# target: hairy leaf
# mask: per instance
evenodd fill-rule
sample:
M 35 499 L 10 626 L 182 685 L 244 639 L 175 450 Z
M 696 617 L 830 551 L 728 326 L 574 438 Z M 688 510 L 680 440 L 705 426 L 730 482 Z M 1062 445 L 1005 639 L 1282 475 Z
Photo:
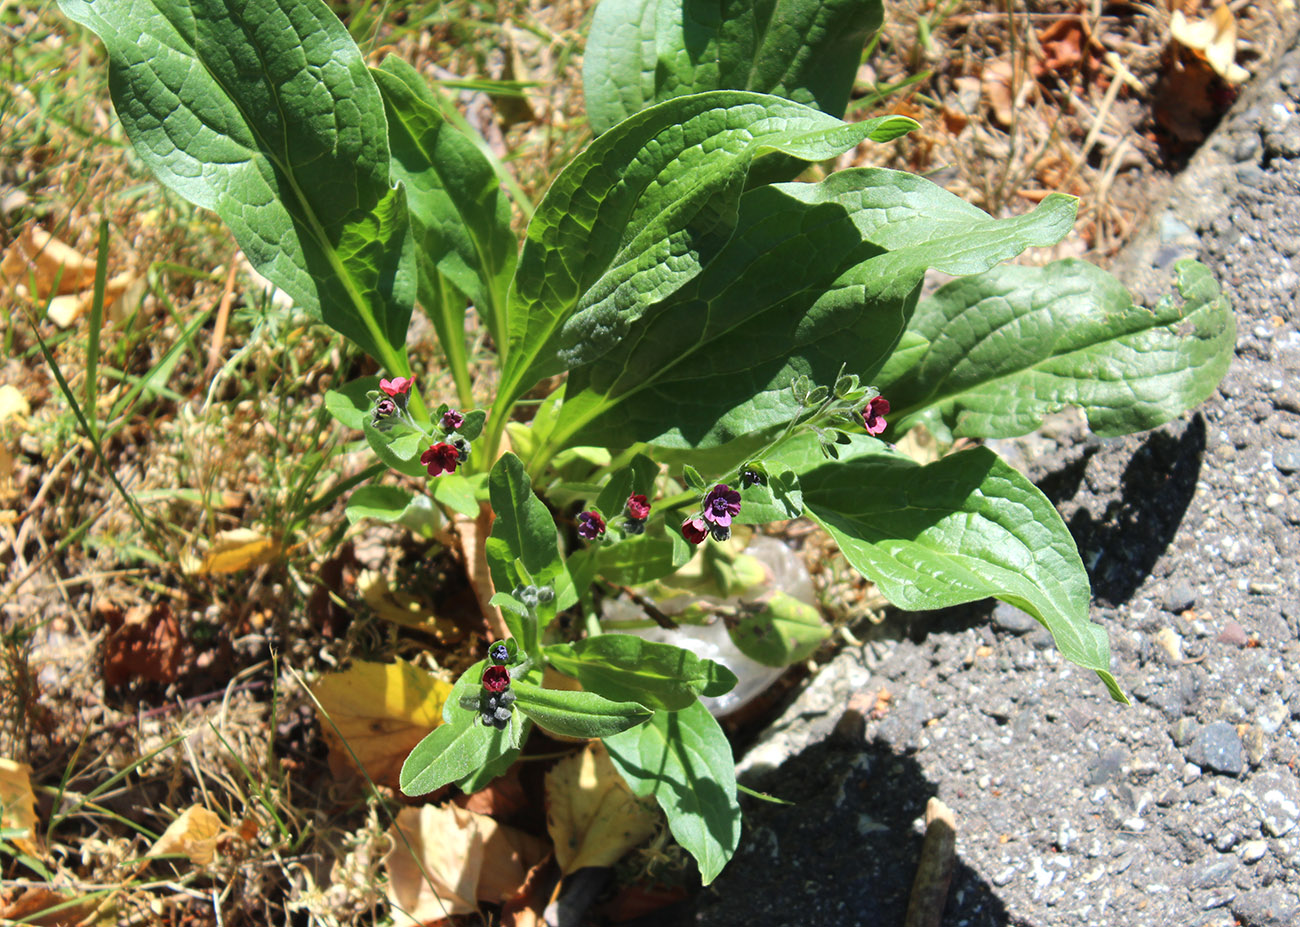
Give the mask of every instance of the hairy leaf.
M 676 646 L 650 641 L 629 634 L 602 634 L 570 644 L 551 645 L 546 648 L 546 659 L 558 670 L 579 680 L 584 689 L 618 701 L 636 701 L 652 709 L 674 711 L 689 707 L 702 694 L 716 696 L 731 690 L 737 679 L 726 667 Z
M 505 298 L 516 261 L 517 243 L 510 226 L 510 207 L 492 166 L 473 141 L 446 122 L 428 85 L 415 69 L 401 59 L 390 54 L 373 74 L 383 95 L 393 159 L 393 178 L 405 184 L 414 230 L 421 277 L 422 296 L 443 344 L 464 354 L 464 305 L 448 305 L 441 314 L 424 299 L 424 287 L 431 286 L 435 274 L 442 274 L 475 305 L 497 344 L 505 343 Z
M 191 202 L 214 211 L 228 224 L 252 265 L 295 300 L 396 373 L 409 372 L 404 343 L 415 291 L 414 256 L 404 195 L 390 186 L 387 133 L 382 102 L 361 54 L 342 23 L 321 0 L 253 0 L 235 5 L 215 0 L 61 0 L 64 13 L 101 36 L 110 57 L 110 91 L 123 126 L 140 157 L 160 181 Z
M 593 131 L 599 133 L 648 106 L 671 98 L 709 90 L 728 89 L 758 91 L 798 101 L 838 117 L 844 114 L 866 40 L 881 24 L 882 6 L 879 0 L 780 0 L 757 4 L 747 0 L 602 0 L 593 19 L 584 59 L 583 79 L 586 107 Z
M 1030 214 L 998 221 L 924 179 L 892 171 L 865 168 L 838 173 L 819 184 L 783 184 L 756 188 L 742 198 L 735 236 L 697 278 L 643 313 L 613 350 L 572 372 L 552 441 L 621 445 L 643 440 L 660 446 L 706 448 L 728 443 L 746 434 L 781 427 L 802 410 L 789 387 L 793 379 L 806 374 L 815 383 L 830 386 L 843 365 L 866 381 L 885 364 L 909 319 L 925 270 L 932 268 L 955 274 L 981 272 L 1029 247 L 1054 244 L 1069 231 L 1077 205 L 1073 197 L 1050 196 Z
M 638 796 L 653 796 L 665 812 L 673 837 L 696 858 L 705 885 L 713 881 L 733 855 L 740 837 L 741 811 L 737 801 L 733 754 L 727 738 L 709 711 L 698 701 L 680 712 L 657 711 L 649 722 L 624 733 L 603 738 L 611 760 Z
M 1071 535 L 1053 505 L 1029 480 L 984 447 L 954 454 L 923 467 L 875 439 L 857 435 L 835 463 L 823 460 L 813 439 L 800 437 L 777 453 L 799 473 L 808 513 L 830 532 L 851 564 L 872 581 L 893 604 L 909 610 L 930 610 L 993 597 L 1015 605 L 1038 619 L 1050 632 L 1064 657 L 1096 672 L 1116 700 L 1126 701 L 1111 673 L 1106 629 L 1089 621 L 1089 581 Z
M 636 702 L 628 701 L 613 701 L 591 692 L 546 689 L 521 681 L 512 688 L 517 697 L 516 708 L 545 731 L 564 736 L 587 738 L 603 737 L 618 733 L 645 722 L 651 715 L 651 710 Z
M 1071 405 L 1082 407 L 1095 433 L 1109 437 L 1156 427 L 1208 398 L 1222 378 L 1234 354 L 1235 324 L 1232 308 L 1205 266 L 1190 260 L 1176 265 L 1180 304 L 1166 296 L 1153 310 L 1133 305 L 1125 288 L 1110 274 L 1079 260 L 1064 260 L 1040 268 L 1008 266 L 947 284 L 919 305 L 908 331 L 930 342 L 923 356 L 896 384 L 885 384 L 893 409 L 893 425 L 898 434 L 920 421 L 941 436 L 1007 437 L 1024 434 L 1039 426 L 1044 416 Z
M 890 140 L 916 126 L 904 117 L 886 117 L 849 125 L 810 108 L 771 96 L 734 91 L 717 91 L 672 100 L 637 114 L 593 142 L 555 179 L 532 219 L 510 294 L 510 344 L 496 406 L 501 409 L 537 380 L 591 360 L 610 350 L 644 311 L 697 275 L 727 241 L 736 222 L 736 208 L 752 163 L 763 155 L 781 153 L 803 161 L 829 158 L 867 139 Z

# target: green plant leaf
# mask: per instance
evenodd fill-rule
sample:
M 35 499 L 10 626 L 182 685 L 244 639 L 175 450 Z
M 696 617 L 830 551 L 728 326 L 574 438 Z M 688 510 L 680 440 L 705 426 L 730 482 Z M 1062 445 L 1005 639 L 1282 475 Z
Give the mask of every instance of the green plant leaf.
M 583 639 L 573 644 L 558 644 L 545 647 L 546 660 L 558 670 L 577 679 L 586 690 L 614 700 L 638 702 L 652 709 L 674 711 L 688 708 L 702 694 L 711 696 L 723 694 L 733 688 L 737 681 L 735 675 L 724 666 L 672 645 L 648 641 L 634 635 L 622 634 L 604 634 Z
M 742 504 L 740 514 L 733 520 L 738 524 L 765 524 L 769 522 L 799 518 L 803 513 L 803 501 L 797 475 L 790 468 L 782 466 L 763 466 L 766 471 L 765 483 L 740 488 Z
M 592 359 L 610 349 L 643 311 L 695 276 L 729 238 L 736 219 L 736 207 L 753 161 L 776 152 L 801 160 L 822 160 L 849 149 L 864 139 L 889 140 L 916 126 L 904 117 L 885 117 L 849 125 L 810 108 L 771 96 L 734 91 L 717 91 L 671 100 L 637 114 L 593 142 L 555 179 L 532 219 L 509 296 L 510 345 L 495 406 L 499 414 L 535 381 Z
M 774 667 L 785 667 L 811 656 L 832 631 L 816 608 L 779 590 L 754 603 L 746 603 L 740 620 L 728 629 L 731 639 L 743 654 L 761 664 Z
M 805 375 L 821 387 L 833 384 L 843 365 L 867 384 L 892 354 L 912 310 L 924 272 L 931 268 L 954 274 L 982 272 L 1030 247 L 1054 244 L 1070 230 L 1077 203 L 1073 198 L 1052 195 L 1029 214 L 998 221 L 922 178 L 884 169 L 842 171 L 817 184 L 779 184 L 752 189 L 742 198 L 735 235 L 700 275 L 642 314 L 612 351 L 572 371 L 551 442 L 620 445 L 642 440 L 659 446 L 705 448 L 726 444 L 746 434 L 778 429 L 804 411 L 790 387 L 793 380 Z
M 648 723 L 603 740 L 613 763 L 635 793 L 643 798 L 653 796 L 664 811 L 673 837 L 696 858 L 704 885 L 712 882 L 731 858 L 738 844 L 741 826 L 741 811 L 736 797 L 735 764 L 731 747 L 719 725 L 702 703 L 698 702 L 678 712 L 658 711 Z
M 214 211 L 225 221 L 253 266 L 305 308 L 360 346 L 393 373 L 409 373 L 404 341 L 415 294 L 414 256 L 404 195 L 390 186 L 388 141 L 382 102 L 360 52 L 340 21 L 321 0 L 254 0 L 234 5 L 214 0 L 62 0 L 63 11 L 103 39 L 110 59 L 109 85 L 116 110 L 137 153 L 160 181 L 191 202 Z
M 595 572 L 608 581 L 625 585 L 638 585 L 670 574 L 690 560 L 693 550 L 681 535 L 659 523 L 650 527 L 643 535 L 625 538 L 617 543 L 602 546 L 595 551 Z
M 422 283 L 441 273 L 475 305 L 498 346 L 505 343 L 505 298 L 516 261 L 517 240 L 510 226 L 510 207 L 491 164 L 473 141 L 448 123 L 441 114 L 438 101 L 417 71 L 399 57 L 390 54 L 373 74 L 382 93 L 389 126 L 393 179 L 405 184 L 419 258 Z M 442 344 L 457 347 L 459 357 L 464 360 L 464 302 L 431 316 Z
M 363 430 L 365 422 L 371 419 L 374 405 L 367 394 L 379 390 L 380 377 L 364 377 L 350 382 L 335 390 L 327 390 L 324 401 L 324 405 L 333 418 L 345 426 L 359 431 Z
M 619 733 L 644 722 L 651 717 L 651 710 L 635 702 L 612 701 L 594 693 L 547 689 L 521 681 L 511 687 L 517 697 L 515 707 L 543 730 L 564 736 L 584 738 L 597 738 Z
M 866 41 L 880 26 L 883 6 L 878 0 L 779 0 L 761 4 L 740 0 L 718 3 L 705 0 L 602 0 L 593 19 L 584 59 L 583 79 L 586 108 L 594 132 L 599 133 L 655 102 L 708 90 L 731 89 L 763 92 L 797 101 L 838 117 L 844 114 Z
M 396 430 L 389 432 L 381 431 L 367 418 L 362 424 L 362 429 L 371 448 L 386 465 L 408 476 L 428 477 L 427 468 L 417 459 L 423 452 L 421 448 L 422 436 L 412 430 L 401 433 Z
M 479 474 L 472 478 L 468 478 L 456 473 L 440 475 L 430 483 L 429 488 L 435 500 L 450 509 L 468 518 L 475 518 L 479 513 L 478 490 L 485 475 Z
M 442 526 L 442 516 L 428 495 L 412 493 L 408 490 L 393 486 L 372 484 L 356 489 L 348 499 L 345 514 L 351 524 L 367 518 L 390 523 L 399 523 L 424 537 L 430 537 Z
M 596 500 L 596 507 L 609 519 L 623 514 L 627 499 L 634 494 L 646 495 L 649 502 L 654 503 L 654 483 L 659 471 L 658 465 L 649 457 L 638 452 L 627 466 L 612 474 Z
M 1133 305 L 1126 289 L 1110 274 L 1080 260 L 1064 260 L 1039 268 L 1008 266 L 947 284 L 920 304 L 908 330 L 931 342 L 918 362 L 889 391 L 896 434 L 921 421 L 939 436 L 1007 437 L 1025 434 L 1039 426 L 1044 416 L 1069 406 L 1081 406 L 1093 431 L 1105 438 L 1152 428 L 1177 416 L 1212 395 L 1234 355 L 1235 321 L 1231 307 L 1206 267 L 1194 261 L 1180 261 L 1176 268 L 1180 302 L 1166 295 L 1153 310 Z
M 1127 702 L 1111 673 L 1106 629 L 1089 621 L 1089 582 L 1075 544 L 1058 512 L 1036 486 L 986 448 L 973 448 L 922 467 L 874 438 L 855 436 L 835 463 L 823 460 L 812 437 L 800 436 L 775 454 L 798 471 L 808 513 L 831 534 L 850 563 L 872 581 L 893 604 L 909 610 L 931 610 L 996 596 L 1030 613 L 1050 631 L 1058 649 L 1070 661 L 1095 671 L 1116 700 Z
M 488 545 L 493 581 L 498 589 L 508 591 L 521 582 L 548 583 L 563 569 L 555 524 L 547 507 L 533 492 L 527 475 L 520 460 L 508 452 L 498 460 L 490 473 L 488 481 L 489 499 L 495 518 Z M 526 576 L 511 572 L 509 568 L 517 560 L 527 572 Z

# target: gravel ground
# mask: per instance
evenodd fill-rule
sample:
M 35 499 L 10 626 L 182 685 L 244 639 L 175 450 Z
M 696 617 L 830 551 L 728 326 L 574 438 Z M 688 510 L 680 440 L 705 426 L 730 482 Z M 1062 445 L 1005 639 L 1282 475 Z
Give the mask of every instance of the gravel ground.
M 1291 48 L 1271 73 L 1258 78 L 1176 184 L 1171 201 L 1115 271 L 1142 294 L 1164 289 L 1174 260 L 1190 252 L 1209 264 L 1238 309 L 1238 355 L 1218 395 L 1193 414 L 1154 432 L 1111 441 L 1091 439 L 1066 418 L 1044 435 L 998 446 L 1057 502 L 1084 555 L 1094 585 L 1094 618 L 1110 630 L 1116 675 L 1134 699 L 1131 709 L 1111 703 L 1093 675 L 1061 660 L 1035 621 L 1005 605 L 898 619 L 894 638 L 841 652 L 743 760 L 746 781 L 797 803 L 791 808 L 745 799 L 747 832 L 735 861 L 699 899 L 695 922 L 704 925 L 902 925 L 916 870 L 927 798 L 938 796 L 956 815 L 957 856 L 942 924 L 1119 927 L 1289 927 L 1300 923 L 1300 687 L 1300 583 L 1295 526 L 1300 524 L 1300 315 L 1300 48 Z M 887 712 L 875 718 L 870 710 L 881 687 L 893 694 Z

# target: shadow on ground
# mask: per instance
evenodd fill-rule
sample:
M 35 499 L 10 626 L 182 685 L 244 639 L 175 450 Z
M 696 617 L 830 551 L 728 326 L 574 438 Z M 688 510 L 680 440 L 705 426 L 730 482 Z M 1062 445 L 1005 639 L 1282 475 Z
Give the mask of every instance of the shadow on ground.
M 815 744 L 750 785 L 795 804 L 779 805 L 744 797 L 745 825 L 740 850 L 719 879 L 698 896 L 694 921 L 685 915 L 680 922 L 714 927 L 817 924 L 821 927 L 902 927 L 923 839 L 918 822 L 936 789 L 913 760 L 876 743 L 851 747 L 832 738 Z M 993 888 L 960 861 L 960 848 L 943 923 L 971 927 L 1002 927 L 1013 924 Z

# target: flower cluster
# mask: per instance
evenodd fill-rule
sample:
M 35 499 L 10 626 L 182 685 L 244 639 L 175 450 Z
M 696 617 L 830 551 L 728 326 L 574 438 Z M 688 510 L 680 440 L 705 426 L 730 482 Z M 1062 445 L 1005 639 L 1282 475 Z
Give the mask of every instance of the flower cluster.
M 683 523 L 681 529 L 684 537 L 693 544 L 698 545 L 710 536 L 719 541 L 724 541 L 730 538 L 732 520 L 739 514 L 741 507 L 741 497 L 739 492 L 728 485 L 718 483 L 703 498 L 700 514 L 687 518 Z
M 625 535 L 634 536 L 644 534 L 645 525 L 650 513 L 651 507 L 644 494 L 631 494 L 626 501 L 624 508 L 624 519 L 621 529 Z
M 461 460 L 459 448 L 444 442 L 439 442 L 430 446 L 420 457 L 420 463 L 426 467 L 429 476 L 437 476 L 444 472 L 453 473 Z
M 484 668 L 480 693 L 475 706 L 484 725 L 504 729 L 509 722 L 516 696 L 510 688 L 513 676 L 507 665 L 511 658 L 509 647 L 504 641 L 497 641 L 489 647 L 489 665 Z M 526 671 L 527 661 L 518 671 Z

